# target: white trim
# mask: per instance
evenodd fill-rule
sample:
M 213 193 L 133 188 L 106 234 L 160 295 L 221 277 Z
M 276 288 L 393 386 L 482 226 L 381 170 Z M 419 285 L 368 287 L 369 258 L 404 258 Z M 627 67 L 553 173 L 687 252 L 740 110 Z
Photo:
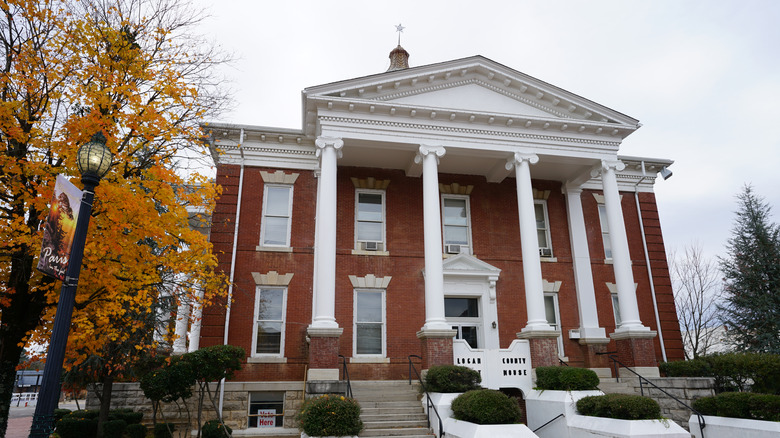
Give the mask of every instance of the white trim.
M 286 327 L 286 317 L 287 287 L 281 286 L 269 286 L 257 285 L 255 291 L 255 297 L 252 338 L 251 351 L 250 357 L 255 358 L 284 358 L 284 354 Z M 257 334 L 258 330 L 260 297 L 263 290 L 282 290 L 281 328 L 280 333 L 279 353 L 257 353 Z
M 387 354 L 387 333 L 386 298 L 386 289 L 366 288 L 355 288 L 353 291 L 353 329 L 352 344 L 353 357 L 352 361 L 365 359 L 367 360 L 371 358 L 376 359 L 386 358 Z M 357 332 L 358 320 L 358 293 L 371 293 L 380 294 L 381 302 L 381 331 L 382 335 L 381 344 L 381 354 L 361 354 L 357 353 L 357 340 L 358 336 Z M 371 324 L 376 324 L 376 322 L 371 322 Z
M 440 200 L 442 219 L 442 236 L 443 249 L 451 245 L 460 245 L 460 253 L 473 254 L 472 225 L 471 227 L 470 195 L 448 194 L 441 194 Z M 445 208 L 444 203 L 445 199 L 465 200 L 465 209 L 467 217 L 466 220 L 467 239 L 468 241 L 466 245 L 455 243 L 447 243 L 445 228 L 447 226 L 445 222 Z M 458 225 L 450 225 L 454 227 Z
M 283 250 L 291 247 L 292 206 L 294 197 L 294 186 L 289 184 L 264 184 L 263 202 L 261 216 L 261 225 L 260 242 L 256 249 L 260 251 L 273 251 L 275 247 Z M 269 190 L 276 188 L 288 189 L 287 210 L 287 220 L 286 239 L 284 244 L 278 245 L 264 243 L 267 230 L 267 208 L 268 204 L 267 202 Z M 284 217 L 282 216 L 271 216 L 274 217 Z

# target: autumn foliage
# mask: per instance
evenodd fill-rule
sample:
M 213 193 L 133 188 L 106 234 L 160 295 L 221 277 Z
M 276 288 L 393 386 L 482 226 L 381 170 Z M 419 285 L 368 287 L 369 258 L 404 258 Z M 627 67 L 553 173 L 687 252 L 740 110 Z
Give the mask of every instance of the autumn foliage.
M 207 153 L 198 123 L 221 107 L 223 95 L 216 90 L 208 67 L 221 60 L 212 47 L 187 34 L 198 21 L 188 5 L 174 1 L 120 0 L 109 2 L 98 0 L 1 0 L 0 40 L 6 53 L 0 73 L 0 433 L 4 432 L 14 370 L 23 346 L 30 341 L 46 342 L 61 283 L 34 271 L 41 245 L 42 229 L 57 174 L 68 175 L 74 184 L 81 186 L 75 161 L 77 148 L 101 130 L 113 155 L 112 167 L 96 189 L 68 348 L 68 367 L 90 356 L 102 356 L 105 373 L 121 375 L 130 363 L 127 350 L 153 352 L 161 341 L 170 341 L 170 326 L 154 324 L 180 302 L 208 302 L 222 293 L 225 280 L 216 271 L 216 260 L 206 236 L 189 225 L 195 215 L 208 215 L 220 190 L 205 177 L 192 171 L 192 163 Z M 120 354 L 109 354 L 108 348 L 123 348 Z

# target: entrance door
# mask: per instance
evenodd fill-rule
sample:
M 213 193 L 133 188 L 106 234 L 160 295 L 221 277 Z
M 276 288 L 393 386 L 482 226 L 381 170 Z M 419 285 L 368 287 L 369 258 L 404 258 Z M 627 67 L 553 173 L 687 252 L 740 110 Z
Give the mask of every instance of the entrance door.
M 479 302 L 479 298 L 467 297 L 445 297 L 445 315 L 447 322 L 451 325 L 453 329 L 457 330 L 456 339 L 464 339 L 473 349 L 484 348 L 481 340 L 483 336 L 482 331 L 482 322 L 480 317 Z

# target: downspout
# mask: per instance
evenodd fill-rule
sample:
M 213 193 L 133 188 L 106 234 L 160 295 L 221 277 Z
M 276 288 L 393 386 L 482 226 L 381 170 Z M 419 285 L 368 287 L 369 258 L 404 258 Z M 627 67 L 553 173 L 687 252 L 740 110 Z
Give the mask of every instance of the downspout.
M 635 199 L 639 221 L 641 235 L 649 281 L 657 329 L 662 355 L 663 361 L 666 362 L 667 358 L 661 326 L 655 289 L 648 249 L 643 222 L 643 218 L 638 195 L 638 186 L 647 178 L 645 168 L 645 162 L 641 160 L 642 176 L 639 181 L 635 184 Z
M 241 206 L 242 202 L 243 182 L 245 166 L 245 159 L 243 150 L 244 132 L 243 127 L 240 132 L 240 138 L 238 146 L 241 158 L 237 203 L 235 219 L 234 234 L 229 282 L 224 331 L 223 345 L 228 345 L 229 324 L 230 322 L 232 294 L 233 290 L 235 271 L 235 264 L 237 253 L 237 246 Z M 225 379 L 223 378 L 220 383 L 219 410 L 219 418 L 222 419 L 223 413 Z

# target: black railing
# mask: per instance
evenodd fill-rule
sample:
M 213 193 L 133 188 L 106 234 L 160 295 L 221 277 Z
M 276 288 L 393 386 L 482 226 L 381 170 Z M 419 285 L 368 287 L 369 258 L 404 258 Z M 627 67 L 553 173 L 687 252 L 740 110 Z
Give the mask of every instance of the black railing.
M 349 374 L 348 370 L 346 357 L 342 355 L 337 356 L 342 359 L 342 380 L 345 380 L 347 384 L 346 392 L 346 396 L 352 398 L 353 396 Z
M 443 423 L 441 418 L 435 406 L 432 401 L 425 385 L 419 373 L 414 366 L 412 360 L 413 357 L 422 360 L 421 356 L 415 355 L 408 355 L 409 371 L 409 385 L 412 385 L 412 372 L 414 371 L 426 397 L 427 417 L 427 423 L 429 428 L 431 427 L 430 412 L 432 411 L 435 413 L 438 420 L 438 437 L 440 438 L 444 436 Z
M 642 376 L 618 360 L 617 356 L 613 354 L 608 354 L 608 357 L 612 362 L 614 366 L 616 381 L 619 382 L 619 368 L 623 367 L 631 373 L 638 377 L 640 386 L 640 394 L 644 396 L 644 385 L 649 385 L 660 391 L 695 414 L 697 418 L 702 437 L 704 438 L 704 429 L 706 426 L 705 421 L 702 414 L 684 402 L 658 386 L 648 379 Z
M 560 413 L 555 417 L 545 423 L 532 431 L 534 433 L 535 433 L 541 429 L 548 425 L 557 419 L 561 417 L 565 417 L 564 413 Z

